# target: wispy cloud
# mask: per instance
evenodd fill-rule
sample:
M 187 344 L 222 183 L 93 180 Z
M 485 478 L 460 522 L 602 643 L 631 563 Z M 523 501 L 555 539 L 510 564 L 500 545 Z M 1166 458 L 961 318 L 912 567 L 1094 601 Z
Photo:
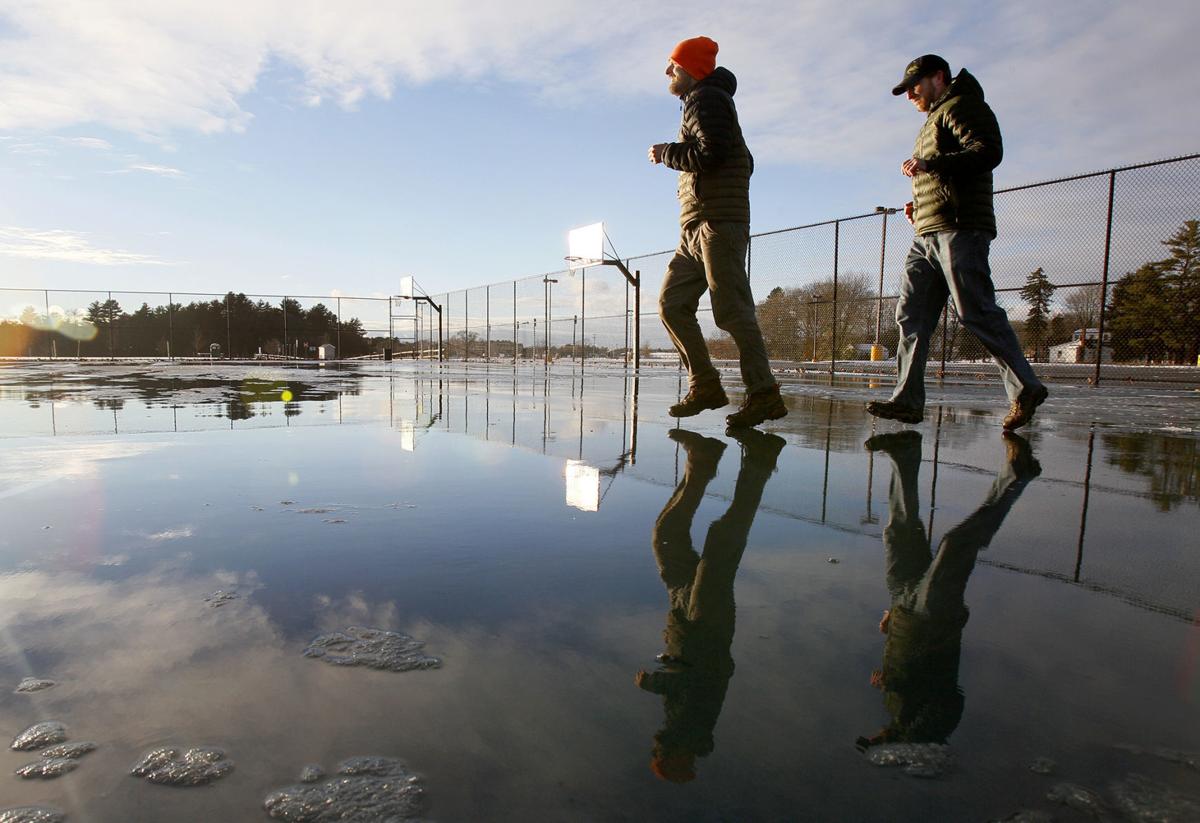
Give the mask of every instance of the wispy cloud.
M 619 12 L 590 0 L 529 0 L 511 5 L 449 0 L 432 6 L 413 0 L 385 4 L 356 0 L 340 5 L 269 0 L 138 4 L 114 0 L 0 0 L 0 12 L 12 25 L 0 51 L 0 86 L 6 90 L 0 129 L 54 129 L 93 123 L 165 142 L 171 132 L 234 133 L 252 125 L 247 97 L 268 69 L 296 75 L 296 102 L 353 108 L 369 97 L 388 99 L 400 87 L 447 81 L 484 87 L 508 82 L 557 104 L 596 111 L 606 102 L 664 93 L 662 68 L 673 41 L 704 30 L 721 42 L 721 58 L 740 76 L 739 110 L 757 156 L 772 162 L 860 163 L 912 141 L 912 110 L 887 92 L 909 58 L 926 51 L 944 52 L 954 66 L 977 69 L 1006 127 L 1028 135 L 1022 157 L 1061 164 L 1063 152 L 1085 167 L 1124 148 L 1140 157 L 1180 150 L 1180 142 L 1200 130 L 1200 108 L 1176 105 L 1190 96 L 1200 65 L 1191 28 L 1178 23 L 1195 15 L 1190 1 L 1161 0 L 1152 16 L 1135 4 L 1063 0 L 1047 15 L 1044 0 L 948 5 L 933 15 L 912 15 L 908 6 L 825 0 L 790 5 L 758 0 L 739 5 L 707 0 L 692 2 L 682 30 L 677 7 L 623 4 Z M 1173 112 L 1169 128 L 1155 127 L 1165 110 Z M 1154 84 L 1130 82 L 1130 77 L 1154 77 Z
M 62 143 L 82 148 L 97 150 L 111 150 L 113 147 L 110 142 L 101 138 L 87 137 L 57 137 L 56 139 Z
M 57 229 L 41 230 L 12 226 L 0 226 L 0 255 L 28 259 L 81 263 L 106 266 L 127 265 L 172 265 L 168 262 L 147 254 L 95 246 L 82 234 Z
M 133 163 L 121 169 L 111 170 L 103 173 L 110 174 L 124 174 L 138 172 L 147 173 L 159 176 L 178 179 L 186 179 L 189 175 L 185 172 L 179 169 L 158 164 L 144 163 Z

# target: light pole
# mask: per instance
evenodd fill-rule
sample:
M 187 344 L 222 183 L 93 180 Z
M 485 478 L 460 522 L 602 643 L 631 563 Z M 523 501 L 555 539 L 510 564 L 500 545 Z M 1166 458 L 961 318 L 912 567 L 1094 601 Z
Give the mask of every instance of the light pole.
M 559 281 L 548 276 L 544 276 L 543 281 L 545 285 L 546 292 L 545 345 L 545 362 L 547 365 L 550 361 L 551 332 L 552 310 L 552 286 Z
M 816 323 L 815 313 L 817 304 L 822 299 L 822 295 L 814 292 L 810 297 L 810 332 L 812 336 L 812 351 L 811 362 L 816 363 L 816 346 L 817 342 Z
M 877 307 L 874 344 L 878 347 L 880 342 L 883 290 L 883 282 L 885 266 L 885 262 L 887 227 L 887 219 L 889 215 L 897 213 L 898 209 L 884 206 L 875 206 L 875 212 L 882 215 L 881 247 L 877 302 Z

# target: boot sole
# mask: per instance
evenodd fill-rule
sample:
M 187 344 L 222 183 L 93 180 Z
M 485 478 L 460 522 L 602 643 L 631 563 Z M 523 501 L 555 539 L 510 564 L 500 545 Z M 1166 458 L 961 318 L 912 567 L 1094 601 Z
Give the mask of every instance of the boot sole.
M 764 415 L 754 422 L 736 422 L 731 415 L 726 418 L 727 425 L 736 428 L 752 428 L 764 422 L 781 419 L 788 414 L 786 409 L 772 411 Z
M 895 411 L 884 408 L 872 408 L 868 406 L 867 410 L 869 414 L 878 418 L 887 419 L 909 424 L 918 424 L 923 422 L 923 413 L 899 411 Z

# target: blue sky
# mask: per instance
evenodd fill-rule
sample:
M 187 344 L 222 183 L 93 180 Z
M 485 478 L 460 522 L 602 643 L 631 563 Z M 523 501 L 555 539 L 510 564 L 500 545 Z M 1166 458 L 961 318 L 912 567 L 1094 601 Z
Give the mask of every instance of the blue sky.
M 889 90 L 912 55 L 934 50 L 980 77 L 1005 133 L 1006 157 L 996 181 L 1004 185 L 1195 151 L 1200 130 L 1200 58 L 1193 39 L 1200 17 L 1192 3 L 1028 2 L 948 4 L 934 17 L 931 8 L 856 2 L 634 4 L 625 2 L 421 3 L 171 0 L 150 4 L 128 0 L 0 1 L 0 285 L 41 288 L 371 295 L 394 293 L 407 273 L 431 293 L 560 269 L 568 228 L 601 220 L 624 256 L 673 247 L 678 234 L 673 173 L 646 162 L 646 146 L 675 136 L 680 106 L 665 92 L 665 57 L 678 39 L 704 33 L 721 43 L 719 61 L 738 75 L 741 122 L 758 165 L 752 184 L 753 231 L 763 231 L 902 204 L 909 184 L 898 172 L 920 124 L 920 114 Z

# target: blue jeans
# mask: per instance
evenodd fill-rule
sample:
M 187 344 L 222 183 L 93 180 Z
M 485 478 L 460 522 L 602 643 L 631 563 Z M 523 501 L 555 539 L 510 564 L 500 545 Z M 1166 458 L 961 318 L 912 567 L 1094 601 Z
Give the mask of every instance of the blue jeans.
M 899 335 L 897 354 L 898 382 L 891 401 L 922 410 L 925 403 L 924 377 L 930 342 L 947 297 L 952 298 L 961 322 L 992 355 L 999 367 L 1009 401 L 1015 400 L 1021 392 L 1041 385 L 1024 355 L 1006 313 L 996 304 L 988 257 L 991 239 L 988 234 L 978 231 L 942 231 L 916 237 L 907 257 L 896 312 Z

